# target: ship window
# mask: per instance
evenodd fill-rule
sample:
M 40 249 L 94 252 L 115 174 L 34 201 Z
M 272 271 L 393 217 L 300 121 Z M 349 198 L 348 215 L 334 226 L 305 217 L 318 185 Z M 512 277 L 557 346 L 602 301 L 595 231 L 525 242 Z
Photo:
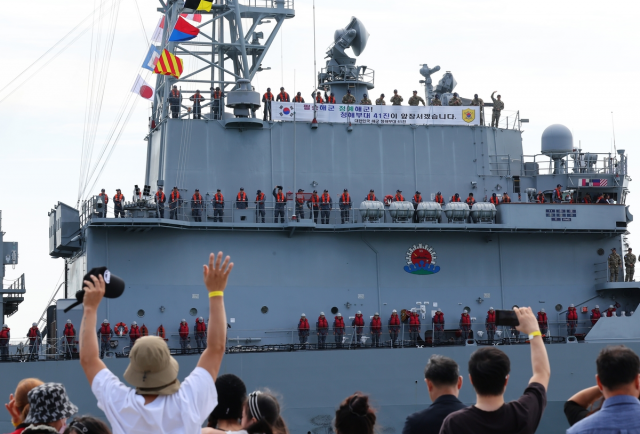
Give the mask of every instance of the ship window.
M 556 311 L 561 311 L 563 307 L 561 304 L 557 304 L 555 307 Z
M 197 310 L 196 308 L 191 308 L 189 312 L 190 315 L 192 316 L 196 316 L 198 311 Z
M 137 316 L 141 318 L 144 317 L 145 313 L 146 312 L 142 309 L 140 309 L 139 311 L 138 309 Z
M 264 315 L 265 314 L 268 312 L 269 308 L 266 306 L 262 306 L 261 311 Z
M 603 248 L 599 248 L 597 251 L 597 254 L 601 256 L 604 255 L 605 251 Z
M 516 193 L 520 193 L 520 181 L 519 176 L 514 176 L 513 179 L 513 192 Z
M 334 315 L 338 313 L 338 311 L 339 311 L 337 307 L 332 307 L 331 310 L 332 314 L 334 314 Z

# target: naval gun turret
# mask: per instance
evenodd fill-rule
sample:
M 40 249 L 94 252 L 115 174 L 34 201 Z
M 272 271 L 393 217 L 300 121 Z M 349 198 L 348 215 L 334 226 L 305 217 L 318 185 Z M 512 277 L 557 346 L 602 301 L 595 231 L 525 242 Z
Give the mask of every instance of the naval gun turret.
M 318 83 L 320 88 L 324 88 L 327 92 L 333 92 L 339 102 L 349 89 L 358 102 L 369 90 L 374 88 L 374 71 L 364 65 L 356 66 L 356 59 L 346 54 L 345 50 L 351 48 L 356 57 L 363 53 L 370 35 L 362 22 L 357 17 L 352 17 L 350 22 L 346 27 L 336 30 L 334 34 L 334 42 L 326 51 L 327 57 L 326 68 L 322 69 L 318 76 Z

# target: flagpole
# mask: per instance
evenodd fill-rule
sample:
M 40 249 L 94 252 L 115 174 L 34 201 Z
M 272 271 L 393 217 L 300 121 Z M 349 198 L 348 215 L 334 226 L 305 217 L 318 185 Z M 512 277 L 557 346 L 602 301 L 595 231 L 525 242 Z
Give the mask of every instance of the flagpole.
M 296 169 L 297 171 L 296 162 L 297 145 L 296 128 L 296 116 L 297 112 L 296 105 L 297 104 L 294 100 L 294 141 L 293 164 L 293 189 L 294 207 L 293 216 L 296 216 L 296 220 L 297 218 L 295 208 L 296 201 L 297 197 L 297 190 L 296 186 L 297 176 Z M 296 71 L 294 68 L 294 93 L 296 93 Z

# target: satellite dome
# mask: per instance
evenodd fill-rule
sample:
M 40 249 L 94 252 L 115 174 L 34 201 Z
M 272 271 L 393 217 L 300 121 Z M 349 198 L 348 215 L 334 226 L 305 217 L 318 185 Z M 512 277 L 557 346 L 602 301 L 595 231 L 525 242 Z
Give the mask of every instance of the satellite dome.
M 553 124 L 546 128 L 542 134 L 541 141 L 541 152 L 544 154 L 549 156 L 553 159 L 561 158 L 573 151 L 573 139 L 571 131 L 566 126 L 559 124 Z

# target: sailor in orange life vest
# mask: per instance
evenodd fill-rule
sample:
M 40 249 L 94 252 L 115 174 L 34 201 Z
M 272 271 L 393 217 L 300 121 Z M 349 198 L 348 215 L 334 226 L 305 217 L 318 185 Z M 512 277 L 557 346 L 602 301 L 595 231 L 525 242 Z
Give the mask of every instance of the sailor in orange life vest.
M 370 190 L 369 194 L 365 197 L 365 201 L 375 201 L 377 200 L 375 194 L 374 189 L 370 189 Z
M 450 201 L 451 202 L 461 202 L 461 200 L 459 194 L 460 193 L 455 193 L 452 197 Z
M 65 358 L 71 359 L 74 352 L 76 352 L 75 343 L 76 337 L 77 339 L 76 331 L 70 319 L 69 318 L 66 322 L 63 333 L 65 346 L 64 352 L 65 354 Z
M 199 189 L 195 189 L 195 191 L 192 197 L 191 205 L 192 213 L 195 222 L 201 222 L 202 218 L 203 198 L 201 194 L 199 193 Z
M 497 193 L 492 193 L 492 195 L 490 199 L 490 203 L 496 206 L 500 204 L 500 198 L 495 194 Z
M 117 192 L 114 196 L 114 217 L 117 218 L 119 217 L 124 218 L 125 217 L 123 207 L 123 203 L 125 199 L 123 195 L 122 194 L 120 189 L 116 189 L 116 193 Z
M 596 305 L 594 309 L 591 310 L 590 319 L 592 323 L 592 326 L 596 324 L 596 323 L 601 317 L 602 316 L 599 308 L 599 305 Z
M 470 192 L 467 199 L 465 201 L 470 208 L 476 203 L 476 201 L 473 195 L 474 194 Z
M 345 222 L 349 223 L 350 215 L 350 211 L 352 204 L 350 196 L 347 189 L 345 188 L 343 193 L 340 197 L 339 202 L 339 207 L 341 210 L 341 223 L 344 224 Z
M 286 92 L 284 87 L 282 87 L 280 88 L 280 92 L 277 96 L 276 101 L 286 102 L 290 102 L 289 94 Z
M 37 326 L 37 323 L 33 322 L 31 327 L 28 331 L 27 336 L 29 339 L 29 349 L 30 359 L 34 360 L 38 360 L 39 356 L 38 353 L 39 347 L 42 341 L 40 332 Z
M 271 92 L 271 88 L 267 88 L 267 92 L 263 95 L 262 102 L 264 102 L 264 112 L 263 121 L 267 121 L 267 116 L 269 121 L 273 120 L 272 119 L 271 106 L 274 99 L 274 95 Z
M 370 323 L 370 330 L 372 337 L 372 347 L 376 347 L 376 348 L 380 347 L 380 341 L 382 330 L 382 326 L 380 317 L 378 312 L 376 312 Z
M 444 200 L 442 195 L 440 191 L 439 190 L 435 196 L 434 201 L 435 202 L 440 204 L 444 204 Z
M 412 199 L 412 203 L 414 208 L 413 222 L 417 224 L 419 219 L 418 217 L 418 213 L 416 212 L 419 204 L 422 202 L 422 197 L 420 192 L 416 190 L 416 192 Z
M 298 189 L 298 194 L 296 195 L 295 206 L 295 210 L 298 221 L 305 218 L 303 204 L 304 206 L 304 190 L 302 189 Z
M 135 343 L 141 336 L 140 328 L 138 326 L 136 321 L 132 321 L 131 328 L 129 332 L 130 344 L 131 349 L 135 344 Z
M 0 333 L 0 356 L 3 360 L 7 360 L 9 357 L 9 349 L 10 333 L 10 329 L 7 324 L 3 324 Z
M 256 223 L 258 223 L 260 218 L 261 218 L 262 223 L 265 223 L 265 195 L 261 190 L 257 190 L 255 203 L 256 205 Z
M 168 101 L 170 105 L 171 117 L 174 118 L 179 118 L 180 113 L 180 109 L 182 101 L 182 94 L 178 89 L 177 85 L 173 85 L 172 89 L 169 95 Z
M 333 328 L 334 340 L 337 348 L 342 348 L 342 343 L 345 332 L 345 327 L 344 320 L 341 313 L 337 313 L 336 317 L 334 319 Z
M 164 218 L 164 205 L 166 201 L 166 196 L 163 191 L 163 187 L 159 186 L 154 198 L 155 202 L 156 202 L 157 208 L 156 218 Z
M 420 321 L 419 315 L 416 308 L 412 308 L 409 315 L 409 328 L 411 343 L 417 345 L 418 338 L 420 335 L 421 322 Z
M 578 321 L 578 317 L 576 309 L 574 304 L 570 304 L 566 315 L 567 321 L 568 336 L 574 336 L 576 332 L 577 323 Z
M 298 328 L 299 343 L 303 345 L 303 348 L 307 349 L 306 348 L 306 344 L 308 340 L 309 332 L 309 324 L 305 314 L 303 312 L 299 321 Z
M 493 307 L 490 307 L 485 320 L 485 327 L 487 334 L 487 338 L 490 344 L 494 342 L 496 329 L 495 318 L 495 311 Z
M 179 328 L 179 337 L 181 350 L 181 354 L 186 354 L 188 349 L 187 346 L 188 345 L 189 329 L 188 325 L 185 319 L 182 319 Z
M 320 198 L 320 204 L 321 224 L 330 224 L 330 214 L 332 207 L 332 200 L 326 188 Z
M 397 309 L 394 309 L 389 320 L 388 325 L 389 332 L 391 340 L 392 347 L 397 341 L 398 336 L 400 328 L 400 318 L 397 313 Z
M 272 194 L 275 198 L 274 217 L 274 223 L 278 223 L 278 217 L 280 217 L 281 223 L 285 223 L 285 218 L 284 211 L 286 203 L 286 197 L 283 192 L 283 186 L 277 186 L 273 188 Z
M 606 312 L 606 316 L 609 317 L 613 317 L 617 316 L 615 312 L 616 312 L 616 310 L 613 305 L 610 305 Z
M 394 195 L 393 200 L 394 202 L 399 201 L 403 201 L 405 200 L 403 195 L 402 194 L 402 190 L 398 189 L 396 192 L 395 197 Z
M 333 92 L 330 93 L 330 95 L 327 95 L 326 91 L 325 94 L 325 99 L 327 104 L 336 104 L 336 100 L 335 96 Z
M 556 203 L 561 203 L 562 201 L 562 196 L 561 189 L 562 185 L 561 184 L 557 184 L 557 186 L 553 191 L 553 202 Z
M 224 197 L 222 194 L 220 189 L 218 189 L 212 200 L 213 204 L 214 211 L 214 215 L 213 222 L 223 222 L 224 212 Z
M 196 321 L 194 328 L 194 331 L 196 343 L 199 353 L 201 353 L 207 347 L 206 342 L 207 325 L 204 321 L 203 317 L 199 317 Z
M 311 196 L 307 202 L 307 206 L 310 210 L 310 215 L 311 213 L 315 224 L 319 223 L 318 222 L 319 207 L 320 199 L 317 193 L 317 190 L 314 190 Z
M 357 311 L 357 312 L 353 321 L 352 322 L 352 327 L 355 327 L 355 332 L 356 344 L 358 347 L 362 346 L 362 335 L 364 327 L 364 319 L 363 319 L 361 311 Z
M 546 336 L 548 331 L 548 318 L 544 308 L 541 308 L 537 315 L 540 330 L 543 335 Z
M 246 192 L 245 192 L 243 187 L 241 187 L 240 190 L 237 195 L 236 200 L 236 208 L 239 209 L 247 209 L 248 205 L 248 198 Z
M 301 92 L 297 92 L 296 96 L 294 97 L 293 102 L 299 103 L 303 103 L 305 102 L 303 97 L 301 96 Z
M 178 215 L 178 208 L 181 202 L 181 196 L 176 185 L 173 189 L 169 197 L 170 219 L 178 219 L 177 213 Z
M 546 201 L 545 195 L 540 190 L 536 198 L 536 203 L 545 203 Z
M 326 349 L 326 340 L 328 333 L 328 322 L 324 314 L 324 312 L 320 312 L 318 320 L 316 323 L 316 328 L 318 343 L 318 349 Z
M 101 347 L 101 353 L 100 357 L 103 358 L 105 353 L 109 351 L 110 347 L 110 341 L 113 334 L 109 321 L 105 319 L 102 324 L 102 325 L 98 330 L 97 334 L 100 339 Z
M 108 200 L 109 202 L 108 196 L 105 192 L 105 189 L 101 189 L 101 194 L 100 192 L 99 196 L 103 201 L 103 206 L 102 211 L 98 211 L 98 217 L 102 218 L 106 218 L 107 216 L 108 208 L 107 210 Z
M 445 321 L 443 313 L 440 308 L 438 308 L 435 315 L 432 319 L 433 328 L 434 332 L 434 342 L 438 343 L 445 342 L 445 334 L 444 329 L 445 325 Z
M 221 118 L 221 102 L 224 95 L 223 94 L 220 87 L 216 87 L 214 92 L 212 92 L 212 107 L 214 118 L 216 120 Z M 209 89 L 213 91 L 213 86 Z
M 502 196 L 502 203 L 511 203 L 511 199 L 507 192 L 504 192 Z
M 468 311 L 465 309 L 461 315 L 461 320 L 460 318 L 459 326 L 461 331 L 461 335 L 462 339 L 469 339 L 471 333 L 471 339 L 473 336 L 473 334 L 471 330 L 471 319 L 469 315 L 468 316 Z

